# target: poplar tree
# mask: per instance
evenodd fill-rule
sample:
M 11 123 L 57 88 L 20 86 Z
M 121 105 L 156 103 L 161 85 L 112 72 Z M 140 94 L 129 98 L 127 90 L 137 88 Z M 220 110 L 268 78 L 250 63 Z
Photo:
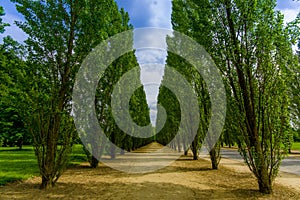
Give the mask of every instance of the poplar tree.
M 71 95 L 75 76 L 83 60 L 100 42 L 121 31 L 122 23 L 120 19 L 120 12 L 117 7 L 116 2 L 112 0 L 49 0 L 45 1 L 19 0 L 14 0 L 18 11 L 24 16 L 24 21 L 16 23 L 28 36 L 25 42 L 28 50 L 28 59 L 31 68 L 29 75 L 32 79 L 31 91 L 27 94 L 30 98 L 29 105 L 29 114 L 26 122 L 33 136 L 35 153 L 37 155 L 38 163 L 42 180 L 41 188 L 45 189 L 54 186 L 61 175 L 66 165 L 75 134 L 75 128 L 71 114 Z

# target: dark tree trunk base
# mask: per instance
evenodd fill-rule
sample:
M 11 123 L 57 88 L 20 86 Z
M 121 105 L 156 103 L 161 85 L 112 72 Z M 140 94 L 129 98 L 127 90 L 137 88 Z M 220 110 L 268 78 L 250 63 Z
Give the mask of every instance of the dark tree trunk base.
M 211 161 L 212 167 L 213 170 L 217 170 L 218 169 L 219 161 L 220 161 L 220 157 L 219 150 L 220 150 L 218 146 L 213 148 L 212 148 L 210 152 L 209 151 Z
M 195 153 L 193 149 L 193 160 L 198 160 L 198 156 L 197 151 Z
M 97 168 L 99 162 L 98 159 L 97 159 L 93 156 L 92 155 L 92 159 L 90 164 L 92 168 Z
M 188 150 L 185 150 L 184 153 L 185 156 L 189 155 L 188 154 Z
M 53 179 L 45 177 L 46 176 L 42 176 L 42 182 L 40 186 L 40 189 L 46 190 L 47 189 L 54 187 L 55 183 L 54 184 Z
M 264 194 L 272 194 L 272 185 L 268 184 L 270 183 L 264 184 L 259 182 L 259 191 Z

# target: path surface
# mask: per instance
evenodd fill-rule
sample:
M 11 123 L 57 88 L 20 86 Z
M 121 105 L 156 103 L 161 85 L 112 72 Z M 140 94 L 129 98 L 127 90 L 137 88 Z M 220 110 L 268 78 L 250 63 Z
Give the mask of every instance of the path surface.
M 199 199 L 300 199 L 300 192 L 288 188 L 279 184 L 275 184 L 273 195 L 263 195 L 258 192 L 256 180 L 250 172 L 244 169 L 240 171 L 243 167 L 240 162 L 233 160 L 223 159 L 222 163 L 219 170 L 211 170 L 211 165 L 208 161 L 201 159 L 197 161 L 193 161 L 191 156 L 183 156 L 167 167 L 150 173 L 134 174 L 129 174 L 115 170 L 102 164 L 96 169 L 89 168 L 87 163 L 68 169 L 61 177 L 55 187 L 46 191 L 42 191 L 38 189 L 41 179 L 37 177 L 23 182 L 10 184 L 0 188 L 0 200 L 13 199 L 85 199 L 134 200 L 147 199 L 151 200 L 164 199 L 180 200 Z M 139 153 L 152 152 L 163 147 L 157 143 L 153 143 L 138 150 Z M 115 162 L 121 164 L 126 157 L 126 156 L 119 156 Z M 162 157 L 162 154 L 157 154 L 156 165 Z M 153 165 L 152 162 L 144 162 L 144 166 Z M 238 165 L 234 164 L 236 161 Z
M 279 184 L 284 185 L 296 191 L 300 192 L 300 179 L 299 170 L 300 162 L 299 164 L 300 156 L 300 155 L 297 151 L 296 153 L 291 155 L 287 158 L 284 159 L 278 175 L 276 178 L 275 182 Z M 247 165 L 245 164 L 243 159 L 238 152 L 237 149 L 230 148 L 223 148 L 221 151 L 222 158 L 220 164 L 225 167 L 233 170 L 239 173 L 241 173 L 246 172 L 251 173 Z M 210 159 L 206 157 L 207 162 Z
M 290 155 L 282 161 L 282 163 L 280 169 L 281 172 L 291 173 L 293 174 L 300 175 L 300 154 L 292 154 Z M 221 155 L 225 158 L 234 159 L 243 162 L 243 158 L 242 158 L 237 150 L 232 148 L 231 149 L 227 148 L 223 148 L 221 151 Z M 300 186 L 300 183 L 299 184 Z

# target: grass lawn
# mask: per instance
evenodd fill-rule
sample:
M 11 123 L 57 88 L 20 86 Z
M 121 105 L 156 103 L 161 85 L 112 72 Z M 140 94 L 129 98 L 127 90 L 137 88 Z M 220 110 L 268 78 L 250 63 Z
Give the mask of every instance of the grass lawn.
M 32 146 L 23 146 L 23 150 L 19 150 L 18 147 L 0 147 L 0 185 L 3 185 L 9 182 L 27 179 L 31 177 L 39 175 L 39 170 L 37 165 L 37 161 L 35 156 L 34 151 Z M 72 153 L 70 157 L 69 165 L 75 165 L 80 163 L 86 160 L 86 157 L 84 153 L 81 145 L 74 145 Z
M 292 149 L 293 150 L 300 150 L 300 142 L 295 142 L 294 144 L 293 142 Z

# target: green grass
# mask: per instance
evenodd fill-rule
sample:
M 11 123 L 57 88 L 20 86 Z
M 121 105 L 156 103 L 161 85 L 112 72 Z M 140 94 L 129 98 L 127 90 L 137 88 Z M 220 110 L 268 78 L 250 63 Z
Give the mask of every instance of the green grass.
M 77 165 L 83 162 L 86 162 L 87 160 L 87 158 L 82 146 L 77 144 L 73 146 L 72 152 L 70 156 L 69 163 L 69 165 Z
M 300 150 L 300 142 L 294 142 L 292 146 L 292 150 Z
M 39 170 L 37 165 L 37 161 L 35 156 L 34 151 L 32 146 L 24 146 L 22 150 L 19 150 L 18 147 L 0 147 L 0 185 L 4 185 L 9 182 L 13 182 L 14 181 L 27 179 L 31 177 L 39 175 Z M 82 162 L 86 161 L 86 157 L 83 150 L 81 145 L 74 145 L 72 153 L 69 160 L 69 166 L 74 165 L 80 164 Z

